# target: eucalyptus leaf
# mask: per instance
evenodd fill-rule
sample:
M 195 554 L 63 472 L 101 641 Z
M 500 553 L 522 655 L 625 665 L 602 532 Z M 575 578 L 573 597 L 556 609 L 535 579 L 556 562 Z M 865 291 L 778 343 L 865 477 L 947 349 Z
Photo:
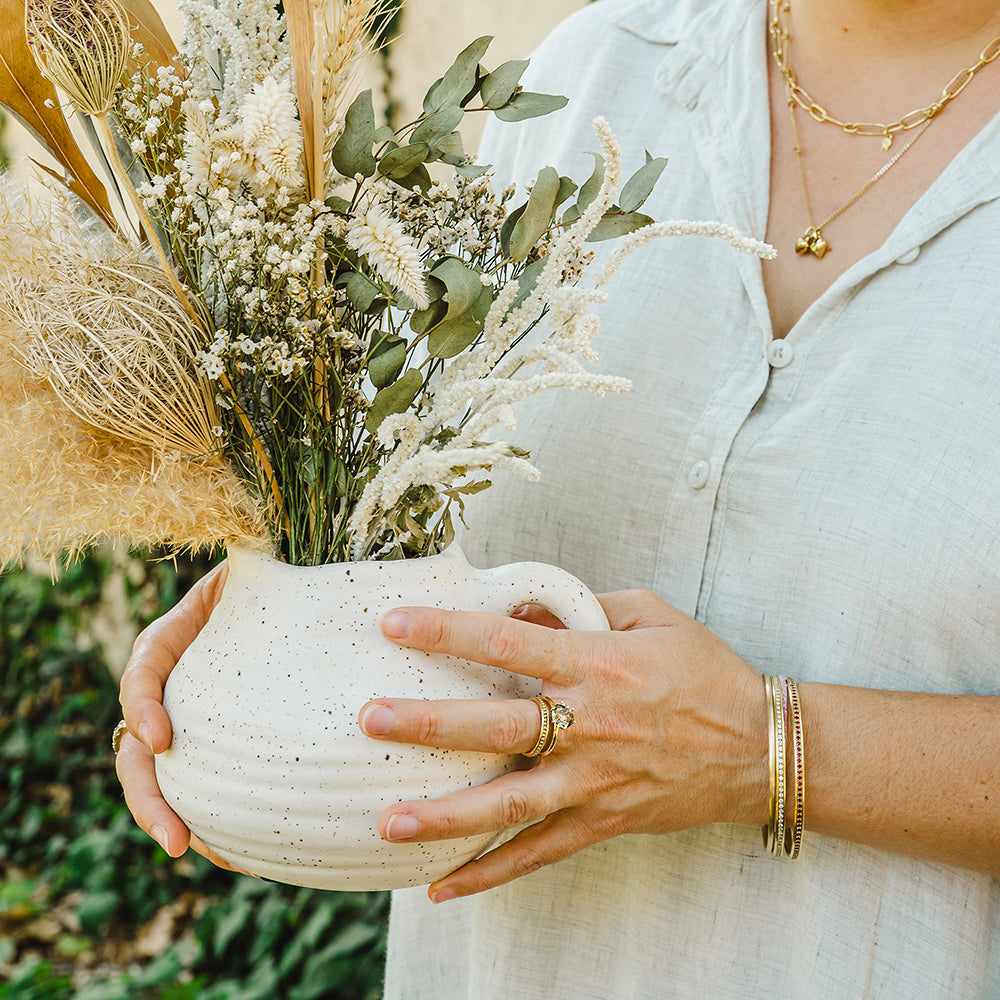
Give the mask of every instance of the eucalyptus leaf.
M 516 91 L 521 77 L 529 64 L 529 60 L 513 60 L 504 63 L 485 78 L 481 87 L 481 95 L 484 107 L 493 110 L 497 109 L 508 103 Z
M 552 95 L 530 92 L 521 92 L 514 95 L 509 102 L 501 108 L 496 109 L 494 113 L 499 120 L 506 122 L 516 122 L 546 115 L 564 107 L 568 104 L 568 100 L 565 96 Z
M 502 226 L 500 234 L 501 250 L 505 257 L 509 257 L 511 236 L 514 228 L 526 209 L 527 203 L 524 205 L 520 206 L 509 213 Z
M 351 203 L 346 199 L 339 196 L 331 196 L 326 199 L 325 203 L 330 210 L 339 214 L 349 214 L 351 210 Z
M 423 163 L 430 152 L 430 148 L 426 142 L 420 142 L 396 148 L 384 154 L 378 162 L 378 172 L 392 179 L 398 181 L 411 175 L 415 169 Z
M 416 168 L 409 174 L 404 177 L 398 178 L 393 178 L 396 184 L 408 191 L 417 188 L 426 194 L 430 189 L 432 185 L 432 179 L 425 165 L 419 163 Z
M 485 321 L 493 302 L 493 287 L 481 285 L 479 297 L 471 308 L 452 319 L 447 319 L 432 330 L 428 338 L 428 351 L 432 356 L 446 359 L 456 356 L 472 344 L 483 330 Z
M 646 200 L 660 177 L 667 164 L 666 158 L 649 159 L 626 183 L 621 190 L 619 201 L 622 212 L 629 213 L 636 211 Z
M 405 363 L 407 346 L 405 339 L 397 335 L 390 334 L 385 337 L 375 348 L 373 353 L 368 362 L 367 369 L 369 378 L 376 389 L 382 389 L 394 382 L 399 376 Z
M 509 309 L 508 314 L 521 306 L 534 289 L 543 270 L 548 262 L 548 257 L 542 257 L 525 268 L 518 277 L 518 292 Z
M 449 106 L 426 117 L 414 130 L 410 139 L 411 143 L 426 143 L 431 146 L 444 136 L 453 132 L 463 119 L 464 113 L 460 106 Z
M 433 150 L 443 161 L 457 165 L 464 161 L 464 147 L 461 135 L 457 131 L 441 138 L 434 143 Z
M 412 404 L 423 385 L 423 376 L 415 369 L 409 369 L 395 382 L 381 389 L 377 392 L 366 417 L 365 427 L 369 432 L 374 434 L 386 416 L 406 411 Z
M 590 177 L 580 189 L 577 199 L 578 214 L 582 214 L 596 198 L 604 181 L 605 171 L 605 164 L 604 157 L 598 153 L 592 152 L 588 155 L 594 156 L 595 168 Z
M 378 144 L 385 143 L 396 143 L 396 133 L 389 125 L 383 125 L 376 129 L 373 137 L 374 143 Z
M 492 36 L 481 36 L 464 49 L 443 77 L 432 85 L 425 98 L 423 105 L 424 111 L 431 114 L 451 105 L 460 106 L 476 85 L 479 62 L 492 40 Z
M 455 257 L 447 257 L 430 271 L 431 276 L 444 283 L 447 289 L 447 299 L 448 305 L 447 318 L 452 319 L 469 310 L 480 298 L 483 288 L 481 273 Z
M 570 177 L 564 176 L 559 177 L 559 189 L 556 198 L 556 206 L 560 205 L 567 201 L 577 190 L 577 184 Z
M 439 297 L 435 300 L 432 300 L 426 309 L 417 310 L 412 313 L 410 319 L 410 327 L 417 335 L 424 335 L 443 321 L 448 314 L 448 304 Z
M 510 238 L 509 259 L 516 261 L 525 259 L 551 224 L 561 186 L 561 180 L 556 170 L 551 167 L 544 167 L 539 173 L 523 213 L 514 226 Z
M 360 174 L 363 178 L 372 176 L 376 170 L 376 163 L 372 150 L 375 139 L 375 117 L 372 100 L 372 93 L 370 89 L 358 95 L 346 113 L 344 131 L 332 150 L 332 158 L 334 166 L 340 173 L 349 178 L 353 178 Z
M 360 312 L 366 312 L 383 293 L 380 287 L 363 274 L 359 272 L 355 272 L 350 275 L 346 285 L 346 292 L 353 306 Z
M 484 175 L 491 169 L 491 165 L 465 164 L 455 165 L 455 172 L 464 178 L 469 179 L 475 179 Z
M 626 235 L 642 228 L 654 222 L 653 218 L 638 212 L 625 213 L 615 212 L 608 212 L 588 236 L 586 242 L 598 242 Z

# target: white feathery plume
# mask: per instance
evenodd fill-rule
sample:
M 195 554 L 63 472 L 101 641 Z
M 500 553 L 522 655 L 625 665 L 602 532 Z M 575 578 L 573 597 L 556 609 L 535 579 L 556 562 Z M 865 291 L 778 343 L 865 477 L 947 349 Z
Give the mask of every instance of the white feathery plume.
M 767 260 L 775 259 L 777 251 L 767 243 L 745 236 L 730 226 L 716 222 L 677 220 L 668 220 L 663 222 L 650 224 L 624 237 L 613 252 L 607 257 L 595 282 L 596 287 L 606 284 L 627 257 L 640 247 L 654 240 L 670 236 L 690 235 L 722 239 L 740 252 Z
M 350 222 L 346 237 L 349 246 L 366 258 L 381 278 L 411 299 L 418 309 L 428 308 L 429 300 L 423 276 L 423 268 L 420 254 L 415 242 L 405 231 L 401 223 L 391 218 L 380 209 L 373 206 Z

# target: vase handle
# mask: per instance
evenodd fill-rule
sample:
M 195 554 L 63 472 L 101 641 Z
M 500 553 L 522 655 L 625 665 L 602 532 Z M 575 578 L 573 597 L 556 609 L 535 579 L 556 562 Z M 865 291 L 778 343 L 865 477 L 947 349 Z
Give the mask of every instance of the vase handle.
M 608 621 L 600 602 L 581 581 L 567 571 L 553 565 L 537 562 L 521 562 L 479 572 L 487 594 L 484 606 L 487 610 L 509 615 L 515 608 L 524 603 L 536 603 L 545 607 L 570 630 L 605 631 L 609 629 Z

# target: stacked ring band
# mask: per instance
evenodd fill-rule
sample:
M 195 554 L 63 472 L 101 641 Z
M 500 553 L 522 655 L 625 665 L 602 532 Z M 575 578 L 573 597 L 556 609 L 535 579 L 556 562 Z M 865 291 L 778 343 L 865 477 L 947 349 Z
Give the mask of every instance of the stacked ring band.
M 560 730 L 569 728 L 574 722 L 574 713 L 572 709 L 561 703 L 556 703 L 550 698 L 546 696 L 536 696 L 531 699 L 538 706 L 540 714 L 540 729 L 538 738 L 534 746 L 525 756 L 532 757 L 546 756 L 554 750 Z

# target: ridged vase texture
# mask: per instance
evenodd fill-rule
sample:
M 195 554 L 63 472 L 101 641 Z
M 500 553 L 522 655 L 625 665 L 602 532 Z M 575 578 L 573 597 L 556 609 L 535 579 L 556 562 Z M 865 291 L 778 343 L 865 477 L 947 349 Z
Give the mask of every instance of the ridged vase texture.
M 581 582 L 563 571 L 545 564 L 524 563 L 483 571 L 471 567 L 455 546 L 442 555 L 410 560 L 295 567 L 247 550 L 231 549 L 224 593 L 210 620 L 170 675 L 163 700 L 174 730 L 171 748 L 156 758 L 156 774 L 164 797 L 193 831 L 223 858 L 253 874 L 296 885 L 343 890 L 387 889 L 430 883 L 484 852 L 497 834 L 423 843 L 390 844 L 376 831 L 379 814 L 393 803 L 440 796 L 490 780 L 525 763 L 523 757 L 422 748 L 370 739 L 358 727 L 359 710 L 369 699 L 383 697 L 431 699 L 524 698 L 540 693 L 541 682 L 453 657 L 403 649 L 383 637 L 379 620 L 395 607 L 419 605 L 507 614 L 524 601 L 542 603 L 573 629 L 608 628 L 601 606 Z

